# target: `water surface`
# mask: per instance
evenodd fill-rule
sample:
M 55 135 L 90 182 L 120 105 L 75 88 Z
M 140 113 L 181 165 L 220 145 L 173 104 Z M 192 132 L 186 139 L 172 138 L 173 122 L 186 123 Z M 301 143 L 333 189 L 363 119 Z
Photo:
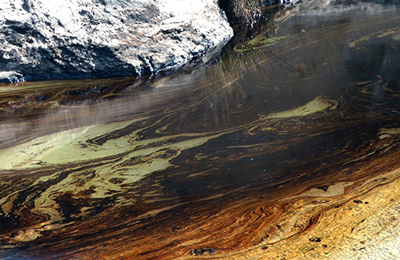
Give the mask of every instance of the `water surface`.
M 178 72 L 151 78 L 40 82 L 0 86 L 0 186 L 0 256 L 4 258 L 53 259 L 183 259 L 192 258 L 257 259 L 262 256 L 271 259 L 304 259 L 339 258 L 346 248 L 356 257 L 370 249 L 352 250 L 359 242 L 367 246 L 382 229 L 373 230 L 367 235 L 353 223 L 376 223 L 372 219 L 400 198 L 397 182 L 399 178 L 400 94 L 400 19 L 398 6 L 363 3 L 350 5 L 311 5 L 305 3 L 301 8 L 284 13 L 265 23 L 248 39 L 238 38 L 223 50 L 220 56 Z M 386 187 L 388 194 L 375 197 L 380 187 Z

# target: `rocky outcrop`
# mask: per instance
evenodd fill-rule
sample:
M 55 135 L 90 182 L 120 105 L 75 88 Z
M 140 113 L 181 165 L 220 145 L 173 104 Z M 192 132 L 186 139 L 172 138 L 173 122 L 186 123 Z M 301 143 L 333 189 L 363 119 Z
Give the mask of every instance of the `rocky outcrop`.
M 302 2 L 302 0 L 220 0 L 220 5 L 223 10 L 225 10 L 229 20 L 234 23 L 240 23 L 249 25 L 251 28 L 261 18 L 267 18 L 264 16 L 268 16 L 274 13 L 280 9 L 284 9 L 292 7 L 298 3 Z
M 0 83 L 17 83 L 25 80 L 22 74 L 18 72 L 14 71 L 1 71 L 0 74 Z
M 0 82 L 16 82 L 26 80 L 109 77 L 148 74 L 179 67 L 202 55 L 207 51 L 226 42 L 234 35 L 224 14 L 218 6 L 218 0 L 198 0 L 194 1 L 180 0 L 67 0 L 63 1 L 45 0 L 2 0 L 0 10 Z

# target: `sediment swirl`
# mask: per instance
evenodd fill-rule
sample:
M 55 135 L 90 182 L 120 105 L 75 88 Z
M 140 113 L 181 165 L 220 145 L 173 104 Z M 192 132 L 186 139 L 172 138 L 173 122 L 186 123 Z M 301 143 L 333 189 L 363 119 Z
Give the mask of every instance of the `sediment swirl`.
M 94 99 L 85 94 L 97 92 L 99 82 L 92 82 L 84 87 L 72 84 L 68 91 L 50 83 L 22 101 L 22 95 L 13 96 L 16 92 L 27 93 L 23 90 L 4 90 L 1 117 L 6 120 L 1 124 L 0 211 L 0 256 L 39 259 L 254 259 L 259 258 L 314 259 L 342 257 L 347 247 L 354 255 L 385 230 L 374 225 L 377 215 L 387 225 L 398 222 L 387 213 L 395 206 L 400 195 L 399 184 L 400 112 L 397 52 L 393 47 L 400 18 L 385 19 L 378 15 L 363 19 L 363 13 L 341 20 L 325 18 L 326 27 L 320 27 L 321 17 L 308 25 L 307 31 L 257 45 L 253 42 L 241 51 L 228 56 L 224 53 L 219 63 L 168 77 L 145 80 L 120 79 L 115 82 L 105 81 Z M 298 15 L 281 23 L 277 33 L 290 33 L 303 15 Z M 385 51 L 378 56 L 364 54 L 380 45 Z M 69 98 L 68 93 L 78 93 L 78 101 Z M 382 31 L 386 27 L 395 29 Z

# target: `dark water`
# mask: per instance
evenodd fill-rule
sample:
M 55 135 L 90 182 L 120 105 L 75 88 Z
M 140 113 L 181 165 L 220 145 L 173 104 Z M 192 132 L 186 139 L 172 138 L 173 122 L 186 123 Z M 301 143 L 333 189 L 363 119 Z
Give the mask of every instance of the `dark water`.
M 364 4 L 313 6 L 305 3 L 300 9 L 285 13 L 264 24 L 248 38 L 238 37 L 219 55 L 170 75 L 161 75 L 153 78 L 42 82 L 0 86 L 0 182 L 0 256 L 16 256 L 42 259 L 65 258 L 90 259 L 94 254 L 104 258 L 139 259 L 169 259 L 204 254 L 222 257 L 233 249 L 239 254 L 247 249 L 288 239 L 313 227 L 323 212 L 345 201 L 340 191 L 335 198 L 318 206 L 316 210 L 294 210 L 296 198 L 304 192 L 316 189 L 328 191 L 330 186 L 355 184 L 350 194 L 363 192 L 358 181 L 375 177 L 378 171 L 392 170 L 399 158 L 396 153 L 400 131 L 400 11 L 397 5 Z M 295 214 L 302 224 L 288 225 Z M 264 217 L 254 218 L 254 212 Z M 238 219 L 244 220 L 238 227 Z

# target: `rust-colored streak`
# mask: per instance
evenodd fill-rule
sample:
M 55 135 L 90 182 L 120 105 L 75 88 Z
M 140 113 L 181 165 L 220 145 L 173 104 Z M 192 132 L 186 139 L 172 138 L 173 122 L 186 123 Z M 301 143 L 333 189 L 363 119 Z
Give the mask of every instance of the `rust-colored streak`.
M 2 90 L 0 137 L 0 258 L 55 259 L 336 259 L 358 258 L 364 250 L 372 250 L 379 240 L 390 245 L 391 241 L 385 231 L 400 237 L 400 231 L 396 228 L 400 188 L 400 120 L 400 112 L 397 51 L 392 48 L 397 41 L 391 28 L 397 28 L 400 21 L 396 11 L 390 11 L 394 18 L 384 19 L 388 15 L 342 14 L 348 19 L 312 18 L 305 32 L 294 31 L 305 18 L 300 13 L 278 26 L 282 38 L 272 41 L 253 42 L 238 53 L 225 54 L 217 64 L 195 69 L 191 72 L 152 80 L 124 79 L 78 83 L 37 85 L 37 92 L 33 94 L 34 85 L 19 89 Z M 355 44 L 349 44 L 352 35 L 360 40 Z M 377 53 L 376 46 L 383 46 L 384 52 Z M 327 26 L 320 26 L 321 19 Z

